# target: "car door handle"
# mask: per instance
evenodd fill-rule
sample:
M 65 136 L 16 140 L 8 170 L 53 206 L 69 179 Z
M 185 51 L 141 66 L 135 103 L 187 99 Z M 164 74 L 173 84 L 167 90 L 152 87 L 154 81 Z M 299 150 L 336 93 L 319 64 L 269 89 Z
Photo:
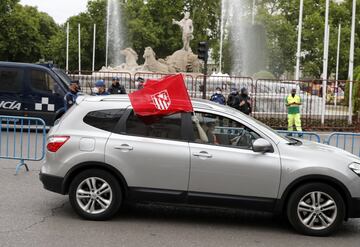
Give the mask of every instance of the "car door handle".
M 133 147 L 126 144 L 123 144 L 119 146 L 115 146 L 114 149 L 124 150 L 128 150 L 129 151 L 133 150 Z
M 212 155 L 206 152 L 206 151 L 202 151 L 198 153 L 193 153 L 192 155 L 196 157 L 208 158 L 212 158 Z

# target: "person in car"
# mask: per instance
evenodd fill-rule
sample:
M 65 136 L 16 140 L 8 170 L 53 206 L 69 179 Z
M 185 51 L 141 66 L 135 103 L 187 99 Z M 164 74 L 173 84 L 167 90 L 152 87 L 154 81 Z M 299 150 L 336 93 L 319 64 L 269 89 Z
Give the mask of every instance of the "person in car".
M 214 134 L 215 128 L 215 124 L 216 126 L 215 122 L 210 122 L 206 123 L 206 128 L 205 132 L 208 138 L 208 142 L 212 144 L 217 144 L 218 146 L 219 142 L 217 138 L 215 132 Z
M 208 143 L 209 141 L 208 137 L 202 126 L 201 127 L 200 122 L 198 118 L 196 117 L 198 116 L 192 116 L 192 120 L 194 123 L 199 135 L 200 140 L 199 141 L 203 143 Z
M 99 96 L 103 96 L 108 95 L 110 94 L 106 91 L 105 83 L 104 80 L 100 80 L 96 81 L 93 95 Z
M 78 80 L 74 80 L 70 82 L 69 88 L 69 92 L 66 93 L 64 97 L 64 110 L 67 111 L 70 107 L 74 105 L 76 101 L 76 99 L 80 90 L 79 82 Z
M 126 90 L 124 86 L 120 84 L 120 80 L 119 77 L 113 77 L 112 79 L 112 83 L 111 85 L 108 89 L 108 93 L 111 94 L 126 94 Z
M 215 122 L 208 122 L 205 124 L 201 125 L 199 120 L 195 115 L 194 117 L 193 115 L 192 120 L 195 124 L 195 126 L 197 130 L 199 136 L 199 140 L 196 141 L 199 143 L 204 143 L 215 144 L 219 144 L 219 143 L 216 136 L 214 132 L 215 130 L 215 126 L 216 126 Z

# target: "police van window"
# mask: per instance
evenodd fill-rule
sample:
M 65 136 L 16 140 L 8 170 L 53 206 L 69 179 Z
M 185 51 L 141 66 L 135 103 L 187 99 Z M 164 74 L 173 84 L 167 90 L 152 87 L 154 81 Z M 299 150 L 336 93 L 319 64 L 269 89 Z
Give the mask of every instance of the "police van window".
M 139 118 L 133 111 L 128 118 L 126 122 L 126 134 L 145 137 L 165 139 L 174 140 L 183 140 L 181 133 L 181 115 L 180 113 L 160 118 Z
M 23 77 L 23 70 L 12 68 L 0 68 L 0 91 L 11 92 L 17 92 L 21 91 L 22 87 Z
M 112 132 L 120 119 L 124 112 L 124 109 L 111 109 L 109 110 L 102 110 L 89 112 L 84 118 L 83 121 L 87 124 L 96 128 Z
M 198 143 L 205 144 L 225 146 L 234 147 L 242 149 L 252 149 L 252 143 L 261 136 L 251 129 L 243 124 L 228 118 L 221 116 L 213 114 L 196 112 L 195 117 L 197 118 L 193 119 L 194 141 Z
M 54 92 L 53 91 L 55 82 L 51 76 L 47 73 L 43 71 L 37 70 L 31 70 L 31 87 L 34 89 L 50 93 Z

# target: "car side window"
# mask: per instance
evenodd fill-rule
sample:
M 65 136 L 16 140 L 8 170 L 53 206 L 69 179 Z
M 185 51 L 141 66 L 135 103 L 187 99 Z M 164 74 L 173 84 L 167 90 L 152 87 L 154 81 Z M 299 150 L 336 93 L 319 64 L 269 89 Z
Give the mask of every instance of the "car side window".
M 39 70 L 31 70 L 30 79 L 31 77 L 31 87 L 34 89 L 45 92 L 50 93 L 52 93 L 54 90 L 54 86 L 56 82 L 54 80 L 49 74 L 43 71 Z
M 13 92 L 18 92 L 22 90 L 23 75 L 23 71 L 22 69 L 10 68 L 0 68 L 0 91 Z
M 160 118 L 142 118 L 138 116 L 132 111 L 126 121 L 126 129 L 125 134 L 145 137 L 165 139 L 174 140 L 183 140 L 181 133 L 181 115 L 180 113 L 162 117 Z
M 84 117 L 83 121 L 87 124 L 96 128 L 111 132 L 113 131 L 116 125 L 122 116 L 125 110 L 123 109 L 112 109 L 108 110 L 91 111 Z
M 214 114 L 197 112 L 195 114 L 196 118 L 193 118 L 194 140 L 197 143 L 225 146 L 230 147 L 234 147 L 242 149 L 247 149 L 251 150 L 253 142 L 261 136 L 254 131 L 248 127 L 238 122 L 228 118 Z

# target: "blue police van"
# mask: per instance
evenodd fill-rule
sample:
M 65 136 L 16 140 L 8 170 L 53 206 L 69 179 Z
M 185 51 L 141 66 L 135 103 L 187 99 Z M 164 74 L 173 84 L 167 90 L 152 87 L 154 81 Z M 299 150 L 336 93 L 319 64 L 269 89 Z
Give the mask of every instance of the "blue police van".
M 62 116 L 64 112 L 64 96 L 69 90 L 69 84 L 71 80 L 65 72 L 49 64 L 45 64 L 41 65 L 37 64 L 18 63 L 10 62 L 0 62 L 0 115 L 37 117 L 43 119 L 47 125 L 52 126 L 55 120 Z

